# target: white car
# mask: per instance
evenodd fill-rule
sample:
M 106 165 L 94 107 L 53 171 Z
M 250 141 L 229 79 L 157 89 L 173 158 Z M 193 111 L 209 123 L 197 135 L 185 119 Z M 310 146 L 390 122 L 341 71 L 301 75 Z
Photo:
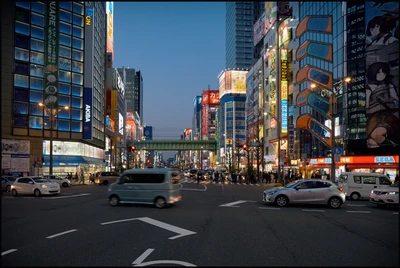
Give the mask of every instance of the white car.
M 55 182 L 64 187 L 68 187 L 72 185 L 70 180 L 68 179 L 53 175 L 47 175 L 43 176 L 44 178 L 49 179 L 54 182 Z
M 398 206 L 399 204 L 399 183 L 398 181 L 387 187 L 380 187 L 377 189 L 372 190 L 370 194 L 370 202 L 371 202 L 380 206 L 394 205 Z
M 44 178 L 40 176 L 28 176 L 24 177 L 17 178 L 11 187 L 11 192 L 14 197 L 20 194 L 25 194 L 29 195 L 33 194 L 36 196 L 44 195 L 59 194 L 60 192 L 60 185 L 48 179 Z

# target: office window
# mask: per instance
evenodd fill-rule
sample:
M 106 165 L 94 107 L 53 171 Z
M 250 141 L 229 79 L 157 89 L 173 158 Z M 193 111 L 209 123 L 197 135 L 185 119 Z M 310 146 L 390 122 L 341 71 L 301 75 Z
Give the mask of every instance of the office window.
M 75 60 L 79 61 L 83 61 L 83 51 L 79 51 L 74 49 L 72 51 L 72 59 Z
M 30 42 L 30 46 L 31 50 L 39 51 L 40 52 L 44 52 L 44 41 L 39 40 L 35 39 L 32 38 Z
M 70 121 L 68 120 L 62 120 L 60 119 L 58 123 L 58 130 L 65 131 L 70 131 Z
M 66 9 L 67 10 L 72 11 L 72 2 L 59 2 L 60 6 L 60 8 Z
M 83 85 L 83 75 L 75 73 L 72 73 L 72 83 L 75 84 L 79 85 Z
M 65 82 L 70 83 L 71 81 L 71 72 L 63 71 L 60 70 L 59 73 L 59 81 L 61 82 Z
M 30 21 L 30 14 L 29 10 L 24 9 L 20 8 L 17 7 L 15 10 L 15 19 L 19 21 L 29 23 Z
M 30 62 L 32 63 L 39 64 L 43 65 L 44 63 L 44 54 L 42 53 L 35 52 L 31 52 L 30 55 Z
M 31 64 L 30 67 L 30 75 L 32 76 L 39 77 L 43 77 L 43 67 L 39 65 Z
M 82 120 L 82 110 L 76 109 L 71 109 L 71 118 L 75 120 Z
M 83 87 L 81 86 L 72 85 L 72 95 L 75 96 L 83 96 Z
M 63 22 L 60 22 L 60 32 L 63 33 L 70 35 L 71 35 L 71 25 L 68 24 Z
M 41 28 L 35 26 L 31 26 L 31 36 L 35 38 L 42 39 L 44 39 L 44 30 L 45 29 Z
M 45 13 L 44 9 L 44 5 L 43 3 L 35 2 L 31 2 L 31 7 L 32 11 L 42 14 L 44 14 Z
M 43 92 L 37 91 L 32 91 L 34 90 L 30 91 L 30 102 L 38 103 L 43 102 Z
M 28 104 L 24 102 L 14 102 L 14 113 L 17 114 L 28 114 Z
M 39 79 L 32 77 L 30 77 L 30 88 L 32 89 L 39 90 L 43 90 L 43 79 Z
M 69 84 L 59 83 L 59 93 L 61 94 L 65 94 L 69 95 L 71 91 L 70 89 L 70 85 Z
M 16 6 L 27 9 L 29 10 L 30 8 L 30 2 L 16 2 Z
M 72 71 L 75 72 L 83 73 L 83 63 L 74 61 L 72 61 Z
M 83 50 L 83 40 L 78 38 L 73 38 L 72 43 L 72 47 L 75 48 Z
M 15 24 L 15 32 L 18 33 L 26 35 L 30 35 L 30 29 L 29 25 L 25 23 L 19 22 L 16 21 Z
M 39 26 L 44 27 L 44 16 L 38 14 L 32 13 L 31 18 L 31 24 Z
M 18 87 L 27 88 L 28 88 L 29 82 L 29 80 L 28 76 L 20 75 L 18 74 L 14 74 L 14 86 Z
M 62 109 L 58 115 L 58 118 L 65 119 L 70 119 L 70 111 L 68 110 L 63 109 L 63 111 Z M 61 106 L 60 103 L 59 105 Z M 63 106 L 65 106 L 64 104 Z
M 69 59 L 59 58 L 59 69 L 61 70 L 65 70 L 70 71 L 71 69 L 71 60 Z
M 83 17 L 76 14 L 73 14 L 73 24 L 79 26 L 83 27 L 84 26 Z
M 79 4 L 75 2 L 73 4 L 73 12 L 81 15 L 84 15 L 84 12 L 83 5 Z
M 13 125 L 16 127 L 27 127 L 28 125 L 28 117 L 26 116 L 17 115 L 15 116 L 14 117 Z
M 62 10 L 60 10 L 60 20 L 63 21 L 70 23 L 72 22 L 72 16 L 71 12 L 66 11 Z
M 82 132 L 82 125 L 81 121 L 71 121 L 71 131 L 74 132 Z
M 27 90 L 19 89 L 15 89 L 14 92 L 14 100 L 17 101 L 28 101 L 29 97 L 29 91 Z
M 30 115 L 41 116 L 43 116 L 43 107 L 40 106 L 36 103 L 31 103 L 30 106 Z
M 15 73 L 25 75 L 29 75 L 29 68 L 28 64 L 22 63 L 15 63 L 15 67 L 14 69 Z
M 75 26 L 73 26 L 73 36 L 83 38 L 83 28 Z
M 59 34 L 59 43 L 62 45 L 66 46 L 71 47 L 71 36 L 68 36 L 63 34 Z
M 59 47 L 59 55 L 60 57 L 69 58 L 70 60 L 71 56 L 71 49 L 66 47 L 60 46 Z
M 59 94 L 59 101 L 58 99 L 59 106 L 66 106 L 70 107 L 70 97 L 68 96 L 63 95 Z
M 82 108 L 82 98 L 78 98 L 72 97 L 71 100 L 71 107 L 74 108 Z
M 41 117 L 30 116 L 29 119 L 29 128 L 37 129 L 41 129 L 43 124 L 43 118 Z
M 15 38 L 15 45 L 18 47 L 22 48 L 29 49 L 29 38 L 24 36 L 23 36 L 17 34 Z

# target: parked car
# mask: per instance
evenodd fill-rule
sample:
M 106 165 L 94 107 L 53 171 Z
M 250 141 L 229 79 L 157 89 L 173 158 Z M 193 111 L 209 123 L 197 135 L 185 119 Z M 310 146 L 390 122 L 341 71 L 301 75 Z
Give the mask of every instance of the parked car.
M 179 176 L 178 172 L 169 169 L 161 168 L 155 168 L 153 169 L 133 169 L 125 171 L 117 181 L 108 187 L 108 193 L 109 204 L 112 206 L 116 206 L 121 203 L 131 203 L 154 204 L 157 208 L 162 208 L 180 201 L 182 198 L 180 191 L 181 185 L 174 179 Z
M 371 190 L 370 197 L 370 202 L 371 202 L 380 206 L 394 205 L 397 206 L 399 205 L 399 180 L 391 185 L 386 187 L 381 187 L 377 189 Z
M 373 189 L 382 187 L 382 186 L 386 187 L 392 184 L 389 178 L 383 174 L 377 173 L 371 173 L 349 172 L 343 172 L 340 176 L 338 186 L 343 188 L 347 198 L 348 197 L 354 200 L 358 200 L 362 198 L 369 198 L 370 194 Z
M 96 175 L 95 179 L 95 183 L 101 185 L 107 185 L 113 183 L 118 179 L 119 175 L 119 173 L 117 172 L 97 172 Z
M 11 176 L 2 176 L 1 179 L 2 191 L 5 191 L 10 192 L 11 190 L 11 186 L 14 182 L 16 179 L 15 177 Z
M 270 203 L 283 207 L 291 203 L 318 204 L 326 204 L 335 209 L 339 209 L 344 202 L 345 204 L 345 194 L 342 188 L 337 186 L 330 181 L 319 179 L 303 179 L 294 181 L 282 187 L 277 187 L 266 190 L 263 194 L 263 202 Z
M 47 175 L 43 176 L 43 177 L 57 183 L 62 186 L 64 187 L 68 187 L 72 185 L 70 180 L 68 179 L 53 175 Z
M 20 194 L 26 194 L 30 195 L 33 194 L 36 196 L 44 195 L 59 194 L 60 192 L 60 185 L 50 180 L 40 176 L 28 176 L 22 177 L 16 179 L 14 183 L 11 186 L 11 192 L 14 197 Z

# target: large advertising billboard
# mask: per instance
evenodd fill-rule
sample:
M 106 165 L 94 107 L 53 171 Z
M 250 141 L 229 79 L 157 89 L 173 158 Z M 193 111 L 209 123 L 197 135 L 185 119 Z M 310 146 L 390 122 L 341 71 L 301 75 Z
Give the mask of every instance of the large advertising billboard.
M 204 90 L 202 94 L 202 104 L 211 105 L 219 105 L 220 102 L 219 97 L 219 90 Z
M 273 26 L 277 19 L 277 2 L 265 2 L 265 28 L 266 26 L 265 34 L 269 33 L 268 32 Z
M 225 94 L 230 93 L 246 93 L 246 76 L 248 72 L 249 71 L 228 70 L 230 71 L 226 71 L 220 76 L 219 81 L 219 98 L 221 99 Z
M 59 43 L 58 39 L 59 33 L 59 2 L 55 1 L 47 2 L 46 7 L 48 16 L 46 18 L 46 24 L 45 53 L 44 91 L 44 104 L 49 108 L 56 109 L 58 106 L 58 81 L 59 75 L 58 70 L 59 52 L 58 54 Z
M 106 51 L 112 53 L 112 60 L 114 60 L 114 56 L 113 37 L 113 12 L 114 14 L 113 7 L 113 2 L 106 2 L 106 6 L 107 24 L 107 40 Z
M 368 148 L 395 147 L 400 145 L 399 124 L 399 6 L 398 2 L 389 2 L 376 5 L 372 2 L 365 2 L 366 38 L 365 43 L 366 67 L 365 71 L 366 75 L 366 106 L 367 124 L 366 131 Z
M 266 17 L 264 12 L 259 19 L 258 19 L 254 25 L 254 46 L 264 37 L 267 31 L 265 24 Z
M 273 49 L 269 51 L 270 72 L 269 76 L 270 94 L 269 92 L 270 101 L 270 111 L 272 115 L 272 119 L 270 121 L 270 128 L 275 128 L 276 126 L 276 121 L 274 118 L 276 114 L 276 86 L 275 82 L 276 70 L 276 49 Z
M 288 50 L 286 49 L 282 49 L 280 50 L 281 54 L 281 110 L 282 108 L 281 115 L 281 133 L 286 134 L 288 130 L 288 77 Z

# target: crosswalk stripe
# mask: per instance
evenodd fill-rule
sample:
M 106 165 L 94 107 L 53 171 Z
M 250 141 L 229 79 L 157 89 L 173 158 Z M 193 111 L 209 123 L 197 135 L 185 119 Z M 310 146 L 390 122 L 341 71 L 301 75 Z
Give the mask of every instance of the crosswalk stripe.
M 256 184 L 256 186 L 261 186 L 258 184 Z

